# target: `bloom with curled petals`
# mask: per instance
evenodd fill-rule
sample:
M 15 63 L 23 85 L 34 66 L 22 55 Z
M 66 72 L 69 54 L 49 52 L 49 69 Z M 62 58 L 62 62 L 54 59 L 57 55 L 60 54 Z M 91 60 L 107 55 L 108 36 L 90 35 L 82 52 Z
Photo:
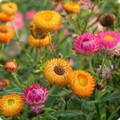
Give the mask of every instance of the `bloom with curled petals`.
M 27 86 L 27 88 L 25 88 L 25 90 L 23 92 L 24 95 L 22 97 L 25 103 L 29 105 L 39 105 L 45 103 L 46 100 L 47 102 L 48 96 L 49 94 L 47 89 L 44 87 L 46 86 L 40 87 L 40 84 L 35 85 L 34 83 L 32 84 L 30 85 L 32 86 Z
M 14 37 L 14 33 L 13 29 L 9 27 L 6 25 L 0 25 L 0 43 L 6 43 L 10 42 L 13 38 Z
M 1 81 L 0 79 L 0 84 L 1 88 L 0 91 L 4 91 L 5 90 L 8 85 L 9 87 L 9 80 L 7 79 L 2 79 Z
M 77 54 L 90 55 L 94 54 L 94 53 L 98 52 L 100 47 L 99 40 L 97 40 L 94 34 L 92 36 L 90 33 L 86 33 L 86 35 L 84 32 L 83 36 L 81 33 L 79 37 L 76 37 L 75 42 L 74 44 L 73 42 L 74 48 L 73 48 L 76 52 L 77 50 Z
M 96 37 L 100 42 L 101 47 L 100 51 L 102 54 L 111 55 L 119 55 L 120 53 L 120 36 L 118 32 L 110 31 L 105 31 L 97 33 L 97 37 Z
M 31 111 L 35 113 L 35 114 L 39 114 L 43 112 L 42 108 L 45 106 L 41 104 L 39 105 L 32 105 L 31 107 Z
M 35 25 L 32 20 L 29 24 L 30 26 L 30 31 L 34 38 L 39 39 L 45 38 L 48 34 L 48 32 L 44 32 L 39 28 L 36 26 Z
M 6 22 L 11 21 L 11 18 L 13 18 L 9 16 L 2 12 L 0 12 L 0 21 L 2 22 Z
M 41 39 L 37 39 L 35 38 L 30 34 L 28 39 L 28 43 L 30 46 L 38 48 L 47 46 L 49 43 L 49 39 L 48 34 L 45 38 Z M 50 40 L 51 40 L 51 39 L 50 38 Z
M 8 72 L 12 72 L 17 71 L 18 68 L 17 63 L 16 63 L 13 61 L 9 62 L 6 62 L 4 66 L 2 67 Z
M 69 78 L 69 83 L 73 93 L 80 97 L 85 97 L 89 96 L 94 92 L 92 91 L 96 88 L 94 88 L 95 84 L 95 82 L 92 75 L 89 73 L 85 71 L 81 70 L 76 70 L 78 71 L 74 71 L 70 73 Z
M 47 80 L 48 81 L 52 84 L 56 86 L 56 87 L 59 86 L 67 85 L 68 83 L 68 78 L 69 74 L 72 70 L 72 67 L 71 69 L 70 64 L 65 61 L 61 59 L 53 59 L 49 61 L 45 67 L 43 71 L 44 71 L 44 75 Z
M 49 11 L 41 11 L 39 12 L 33 17 L 33 21 L 37 28 L 39 28 L 44 32 L 48 32 L 55 31 L 59 25 L 61 20 L 61 17 L 59 13 L 58 12 L 47 10 Z
M 20 112 L 23 110 L 24 104 L 24 102 L 21 96 L 22 95 L 16 94 L 11 94 L 7 95 L 3 95 L 1 99 L 0 100 L 0 113 L 4 115 L 2 116 L 8 117 L 12 117 L 17 115 L 21 113 Z
M 2 12 L 6 13 L 6 14 L 11 16 L 15 14 L 17 12 L 17 8 L 18 9 L 16 4 L 11 2 L 10 3 L 6 3 L 1 6 L 1 8 Z
M 78 4 L 70 2 L 68 2 L 64 4 L 64 9 L 68 12 L 75 13 L 79 13 L 80 11 L 80 6 Z

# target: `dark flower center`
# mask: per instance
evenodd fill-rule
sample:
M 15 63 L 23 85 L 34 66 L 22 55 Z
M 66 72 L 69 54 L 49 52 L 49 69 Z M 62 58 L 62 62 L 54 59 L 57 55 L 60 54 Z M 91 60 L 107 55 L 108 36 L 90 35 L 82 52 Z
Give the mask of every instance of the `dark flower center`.
M 59 75 L 63 75 L 65 72 L 64 68 L 61 66 L 55 66 L 54 68 L 54 72 Z
M 89 39 L 84 39 L 83 41 L 84 43 L 88 43 L 89 41 Z
M 0 29 L 1 34 L 2 33 L 6 33 L 7 31 L 4 29 Z

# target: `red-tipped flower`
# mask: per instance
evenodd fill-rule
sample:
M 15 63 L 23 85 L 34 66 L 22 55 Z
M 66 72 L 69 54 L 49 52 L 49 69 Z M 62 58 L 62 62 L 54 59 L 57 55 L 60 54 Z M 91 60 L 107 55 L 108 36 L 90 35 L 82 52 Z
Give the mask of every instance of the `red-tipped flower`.
M 23 97 L 22 97 L 26 104 L 31 105 L 39 105 L 45 103 L 45 101 L 47 101 L 49 93 L 48 94 L 49 89 L 48 91 L 45 87 L 46 86 L 40 87 L 40 84 L 35 85 L 34 83 L 32 84 L 30 85 L 32 86 L 26 86 L 28 87 L 24 89 L 26 90 L 23 91 L 24 96 L 23 94 Z
M 12 72 L 17 71 L 18 68 L 17 63 L 16 63 L 13 61 L 9 62 L 6 62 L 4 66 L 3 66 L 6 71 L 8 72 Z

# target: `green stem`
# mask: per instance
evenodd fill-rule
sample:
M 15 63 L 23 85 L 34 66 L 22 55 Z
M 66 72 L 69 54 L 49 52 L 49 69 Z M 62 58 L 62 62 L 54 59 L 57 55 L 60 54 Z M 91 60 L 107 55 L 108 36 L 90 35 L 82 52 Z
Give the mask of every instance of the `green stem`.
M 82 33 L 84 33 L 87 27 L 89 18 L 92 16 L 95 5 L 95 3 L 91 10 L 91 12 L 87 19 L 85 23 L 85 25 L 83 29 Z
M 89 67 L 92 75 L 94 71 L 93 70 L 92 64 L 91 61 L 91 56 L 89 56 Z
M 106 55 L 104 59 L 103 59 L 100 71 L 98 75 L 99 77 L 101 75 L 103 67 L 107 58 L 107 57 Z
M 38 48 L 35 48 L 35 60 L 37 63 L 38 52 Z
M 49 96 L 58 97 L 62 97 L 72 93 L 72 91 L 69 91 L 69 92 L 59 95 L 51 95 Z
M 15 29 L 13 20 L 11 21 L 13 28 L 13 29 L 18 40 L 19 40 L 19 36 L 16 30 Z
M 4 49 L 4 43 L 2 43 L 0 55 L 1 58 L 2 56 L 3 51 Z
M 49 42 L 50 43 L 50 47 L 55 57 L 57 57 L 55 52 L 52 46 L 51 40 L 51 36 L 49 32 L 48 34 Z
M 23 88 L 23 86 L 19 81 L 14 72 L 12 74 L 15 80 L 15 81 L 20 88 Z
M 98 116 L 99 119 L 100 116 L 99 105 L 97 103 L 95 104 Z

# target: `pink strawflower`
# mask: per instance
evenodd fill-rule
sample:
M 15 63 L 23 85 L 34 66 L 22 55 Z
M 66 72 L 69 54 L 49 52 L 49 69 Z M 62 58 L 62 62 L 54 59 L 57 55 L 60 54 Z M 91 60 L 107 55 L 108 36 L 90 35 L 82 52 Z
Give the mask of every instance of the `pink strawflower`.
M 32 10 L 25 13 L 25 19 L 28 20 L 32 20 L 34 15 L 38 12 Z
M 39 114 L 43 112 L 42 108 L 45 106 L 41 104 L 39 105 L 32 105 L 31 107 L 31 111 L 35 113 L 35 114 Z
M 47 102 L 48 96 L 49 94 L 47 89 L 44 87 L 46 86 L 40 87 L 40 83 L 36 85 L 33 83 L 32 82 L 31 87 L 27 86 L 28 87 L 24 89 L 26 90 L 23 91 L 24 96 L 23 94 L 23 97 L 22 97 L 26 104 L 31 105 L 39 105 L 45 103 L 46 100 Z
M 17 12 L 14 16 L 13 22 L 15 30 L 19 30 L 23 28 L 24 26 L 24 22 L 23 17 L 21 13 Z M 7 22 L 7 24 L 8 26 L 13 28 L 13 26 L 11 22 Z
M 105 32 L 101 32 L 97 33 L 97 38 L 100 42 L 101 48 L 101 50 L 100 50 L 102 54 L 111 55 L 119 55 L 120 53 L 120 36 L 118 32 L 110 31 L 103 31 Z
M 76 37 L 75 42 L 74 44 L 73 42 L 74 48 L 73 48 L 76 52 L 77 50 L 77 54 L 90 55 L 91 55 L 98 52 L 100 47 L 99 42 L 96 38 L 94 34 L 92 35 L 89 33 L 85 33 L 87 34 L 83 33 L 83 36 L 81 33 L 79 37 Z

